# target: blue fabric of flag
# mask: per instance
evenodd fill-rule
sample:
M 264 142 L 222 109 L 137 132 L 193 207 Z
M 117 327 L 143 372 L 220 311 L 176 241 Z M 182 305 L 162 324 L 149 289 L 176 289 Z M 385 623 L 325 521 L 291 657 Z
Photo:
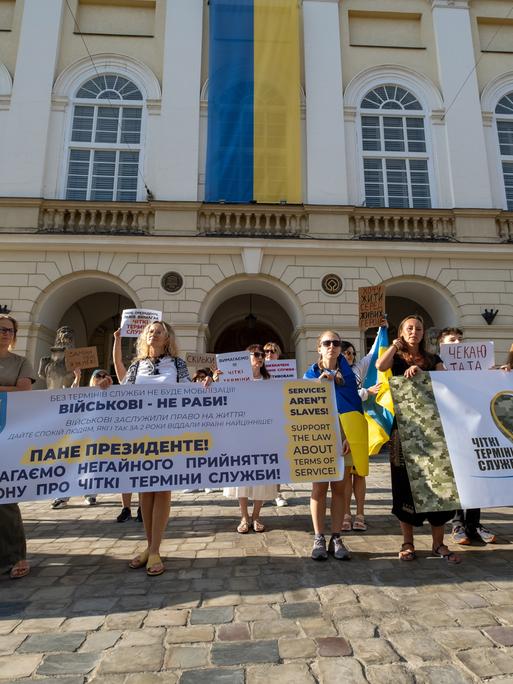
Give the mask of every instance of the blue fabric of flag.
M 376 368 L 376 362 L 389 346 L 388 331 L 386 327 L 380 327 L 371 350 L 372 355 L 370 365 L 363 383 L 364 388 L 369 388 L 381 382 L 381 387 L 377 395 L 369 395 L 368 399 L 363 403 L 364 412 L 368 423 L 369 435 L 369 454 L 374 455 L 378 453 L 383 445 L 389 440 L 394 419 L 394 407 L 387 379 L 391 376 L 391 371 L 379 372 Z

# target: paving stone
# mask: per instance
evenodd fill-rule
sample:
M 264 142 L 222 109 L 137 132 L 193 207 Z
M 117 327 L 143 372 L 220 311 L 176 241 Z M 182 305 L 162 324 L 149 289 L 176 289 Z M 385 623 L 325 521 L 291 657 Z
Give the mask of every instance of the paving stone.
M 224 669 L 210 668 L 208 669 L 189 670 L 183 673 L 179 680 L 179 684 L 244 684 L 244 670 L 240 669 Z
M 196 608 L 191 611 L 190 623 L 191 625 L 200 624 L 215 624 L 228 623 L 233 620 L 233 607 L 229 606 L 223 607 Z
M 121 630 L 102 630 L 100 631 L 94 632 L 88 635 L 86 640 L 80 649 L 80 652 L 92 652 L 104 650 L 112 648 L 117 643 L 120 638 L 122 633 Z
M 65 653 L 61 654 L 54 654 L 46 656 L 37 671 L 38 675 L 81 674 L 87 674 L 96 667 L 101 657 L 101 653 Z
M 105 616 L 98 616 L 93 616 L 75 617 L 67 619 L 61 627 L 61 631 L 65 632 L 78 631 L 92 631 L 100 628 L 105 621 Z
M 513 627 L 505 627 L 499 626 L 495 627 L 487 627 L 484 631 L 491 639 L 497 643 L 502 646 L 513 646 Z
M 14 679 L 22 677 L 30 677 L 39 664 L 42 658 L 42 654 L 35 654 L 31 655 L 26 654 L 22 655 L 12 655 L 0 656 L 0 679 Z
M 211 656 L 212 663 L 216 665 L 236 665 L 248 663 L 278 662 L 280 658 L 278 648 L 278 642 L 275 640 L 264 640 L 260 641 L 236 642 L 217 642 L 212 645 Z
M 483 609 L 472 609 L 474 610 L 457 611 L 454 616 L 459 624 L 464 627 L 477 627 L 494 626 L 498 624 L 497 620 L 490 611 Z
M 129 630 L 120 633 L 121 638 L 120 647 L 135 647 L 158 644 L 159 645 L 163 645 L 166 630 L 161 627 L 159 628 L 149 628 L 134 630 Z M 102 632 L 97 633 L 101 634 Z
M 278 619 L 270 622 L 264 621 L 257 621 L 253 623 L 252 630 L 254 639 L 262 639 L 274 637 L 278 638 L 288 636 L 300 636 L 300 627 L 292 620 Z
M 415 679 L 411 671 L 409 671 L 405 665 L 396 663 L 391 664 L 384 664 L 368 666 L 366 669 L 366 676 L 370 684 L 389 684 L 393 681 L 393 684 L 414 684 Z
M 0 635 L 6 635 L 12 632 L 15 628 L 21 621 L 17 619 L 15 620 L 0 620 Z
M 249 627 L 247 623 L 243 622 L 243 623 L 222 624 L 218 629 L 217 636 L 220 641 L 245 641 L 251 639 Z
M 365 618 L 351 618 L 353 619 L 344 620 L 338 623 L 337 623 L 339 631 L 343 636 L 349 639 L 356 638 L 372 638 L 376 635 L 377 625 L 373 622 Z
M 311 639 L 305 638 L 292 639 L 288 638 L 283 638 L 278 640 L 279 653 L 282 659 L 307 658 L 311 658 L 315 656 L 317 651 L 317 646 L 315 641 Z
M 268 684 L 271 682 L 278 682 L 281 684 L 315 684 L 315 680 L 310 672 L 306 664 L 284 664 L 280 665 L 252 666 L 248 668 L 246 680 L 247 684 Z
M 312 664 L 311 669 L 317 677 L 318 681 L 324 684 L 334 684 L 340 682 L 347 682 L 351 684 L 368 684 L 363 672 L 361 664 L 355 658 L 319 658 Z
M 426 634 L 422 633 L 415 634 L 395 634 L 390 637 L 390 641 L 395 650 L 407 661 L 416 664 L 421 664 L 422 661 L 429 661 L 434 660 L 439 661 L 448 659 L 448 652 L 443 648 L 432 638 Z
M 320 656 L 327 657 L 333 657 L 348 656 L 352 655 L 352 649 L 346 639 L 339 637 L 326 637 L 317 639 L 318 651 Z
M 48 677 L 34 679 L 30 678 L 17 679 L 14 684 L 34 684 L 35 681 L 38 684 L 84 684 L 84 675 L 77 675 L 79 676 L 60 677 L 57 679 L 53 677 Z M 101 684 L 109 684 L 107 681 Z M 11 682 L 7 683 L 7 684 L 11 684 Z M 6 684 L 4 681 L 3 684 Z
M 52 634 L 35 634 L 28 636 L 18 650 L 19 653 L 73 652 L 79 648 L 86 638 L 86 632 L 77 632 L 61 633 L 57 632 Z
M 175 626 L 182 626 L 186 624 L 189 610 L 178 610 L 170 608 L 163 608 L 156 610 L 150 610 L 147 615 L 144 621 L 144 627 Z
M 284 618 L 294 619 L 304 617 L 317 616 L 320 612 L 320 606 L 318 602 L 315 603 L 311 602 L 301 602 L 299 603 L 285 603 L 280 605 L 281 616 Z
M 478 629 L 470 629 L 458 628 L 460 629 L 442 630 L 437 630 L 433 631 L 433 636 L 440 644 L 446 648 L 454 651 L 465 650 L 472 648 L 488 647 L 491 646 L 490 640 L 485 637 Z
M 434 666 L 426 665 L 414 670 L 414 672 L 417 684 L 470 684 L 474 682 L 474 678 L 458 669 L 455 666 L 448 664 Z
M 165 641 L 166 645 L 181 643 L 208 642 L 212 641 L 214 637 L 214 627 L 211 625 L 190 625 L 192 626 L 178 627 L 172 627 L 168 630 Z
M 391 616 L 386 616 L 380 621 L 378 630 L 380 635 L 387 638 L 394 634 L 412 632 L 420 628 L 413 620 L 412 620 L 401 617 Z M 344 625 L 339 625 L 340 632 L 346 634 L 343 630 Z
M 107 673 L 123 673 L 155 671 L 160 671 L 164 657 L 164 649 L 158 645 L 151 645 L 149 646 L 142 646 L 135 648 L 130 648 L 119 646 L 105 653 L 101 663 L 99 672 L 102 674 Z
M 107 629 L 118 630 L 127 630 L 139 628 L 147 615 L 147 611 L 134 611 L 136 612 L 111 613 L 105 617 L 105 626 Z
M 400 659 L 398 655 L 391 646 L 389 642 L 383 639 L 376 638 L 370 639 L 352 639 L 351 644 L 354 650 L 355 656 L 366 664 L 391 663 L 398 661 Z
M 508 649 L 490 648 L 488 649 L 478 649 L 458 653 L 457 657 L 472 673 L 479 677 L 484 678 L 501 675 L 513 674 L 513 649 Z
M 22 634 L 12 634 L 8 635 L 0 636 L 0 655 L 7 655 L 13 653 L 27 637 Z
M 56 631 L 64 621 L 64 617 L 53 617 L 51 618 L 37 618 L 25 620 L 18 625 L 16 629 L 16 633 L 44 633 L 54 631 Z
M 164 664 L 164 669 L 186 669 L 204 666 L 208 665 L 209 647 L 200 645 L 173 645 L 166 653 Z
M 128 675 L 122 684 L 164 684 L 177 684 L 179 675 L 176 675 L 170 672 L 162 672 L 160 673 L 136 673 Z M 61 684 L 57 682 L 54 684 Z
M 337 632 L 332 623 L 322 617 L 315 617 L 311 618 L 303 618 L 299 620 L 299 623 L 304 632 L 307 637 L 318 638 L 320 637 L 337 636 Z
M 235 610 L 235 619 L 239 621 L 248 621 L 250 622 L 260 620 L 275 620 L 280 618 L 280 613 L 270 606 L 256 605 L 239 605 Z

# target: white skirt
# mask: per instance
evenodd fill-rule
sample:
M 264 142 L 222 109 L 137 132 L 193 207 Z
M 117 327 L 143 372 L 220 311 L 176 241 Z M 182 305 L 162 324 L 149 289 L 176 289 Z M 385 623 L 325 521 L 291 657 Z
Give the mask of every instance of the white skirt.
M 238 499 L 241 498 L 248 498 L 254 500 L 260 500 L 264 501 L 276 498 L 278 490 L 277 489 L 277 485 L 271 484 L 266 485 L 243 487 L 232 487 L 223 489 L 223 494 L 225 497 Z

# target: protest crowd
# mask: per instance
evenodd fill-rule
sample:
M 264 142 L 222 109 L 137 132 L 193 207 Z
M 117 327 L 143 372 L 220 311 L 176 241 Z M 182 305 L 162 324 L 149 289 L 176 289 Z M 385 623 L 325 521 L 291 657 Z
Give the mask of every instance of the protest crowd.
M 445 541 L 446 524 L 450 523 L 452 543 L 459 545 L 470 544 L 475 538 L 487 544 L 495 542 L 495 534 L 481 523 L 480 509 L 417 511 L 406 457 L 408 446 L 401 438 L 391 399 L 378 419 L 380 439 L 369 445 L 369 425 L 363 410 L 370 402 L 376 409 L 377 399 L 385 397 L 389 377 L 399 376 L 411 383 L 425 372 L 447 370 L 440 355 L 427 350 L 423 319 L 412 313 L 400 322 L 395 339 L 388 345 L 388 323 L 383 317 L 374 346 L 361 360 L 356 360 L 356 347 L 333 330 L 325 330 L 317 339 L 317 356 L 304 374 L 304 379 L 314 383 L 327 384 L 334 389 L 336 412 L 334 418 L 340 425 L 343 471 L 337 479 L 312 482 L 310 503 L 311 521 L 314 534 L 311 559 L 324 562 L 330 556 L 337 560 L 349 561 L 352 556 L 343 539 L 343 534 L 352 530 L 364 533 L 367 528 L 365 513 L 366 476 L 369 471 L 369 456 L 386 449 L 390 456 L 392 511 L 398 520 L 404 539 L 397 558 L 403 563 L 416 560 L 414 530 L 427 521 L 431 528 L 433 554 L 451 565 L 459 565 L 462 559 Z M 122 354 L 122 332 L 118 330 L 114 333 L 113 360 L 114 375 L 102 368 L 95 368 L 90 375 L 89 387 L 107 391 L 116 380 L 121 385 L 145 385 L 161 379 L 167 384 L 198 383 L 207 389 L 224 381 L 222 368 L 198 368 L 191 378 L 186 361 L 180 357 L 173 327 L 160 319 L 146 324 L 137 337 L 135 357 L 126 366 Z M 129 569 L 144 569 L 149 576 L 160 576 L 166 569 L 159 550 L 167 528 L 171 507 L 171 491 L 143 491 L 138 494 L 139 504 L 137 519 L 143 524 L 146 540 L 144 547 L 128 564 Z M 38 379 L 28 360 L 14 353 L 18 324 L 13 315 L 0 314 L 0 392 L 27 392 Z M 289 505 L 278 484 L 263 483 L 259 485 L 224 487 L 223 496 L 239 501 L 240 521 L 235 529 L 237 534 L 264 533 L 267 527 L 260 515 L 265 502 L 273 502 L 278 506 Z M 0 558 L 13 579 L 20 579 L 30 572 L 24 528 L 18 503 L 0 504 Z M 264 383 L 273 379 L 266 364 L 279 359 L 282 350 L 274 341 L 264 344 L 250 344 L 243 354 L 249 360 L 250 376 L 246 379 Z M 441 345 L 462 344 L 463 332 L 455 327 L 442 329 L 437 340 Z M 121 493 L 122 509 L 116 520 L 122 524 L 131 519 L 131 500 L 135 493 Z M 79 387 L 84 370 L 76 369 L 66 376 L 74 382 L 60 387 Z M 513 348 L 504 364 L 497 367 L 497 372 L 510 372 L 513 360 Z M 83 497 L 87 505 L 97 505 L 99 492 L 90 492 Z M 65 508 L 69 498 L 60 497 L 53 500 L 52 509 Z M 327 522 L 328 491 L 331 492 L 329 526 Z M 354 518 L 350 510 L 353 496 L 356 506 Z

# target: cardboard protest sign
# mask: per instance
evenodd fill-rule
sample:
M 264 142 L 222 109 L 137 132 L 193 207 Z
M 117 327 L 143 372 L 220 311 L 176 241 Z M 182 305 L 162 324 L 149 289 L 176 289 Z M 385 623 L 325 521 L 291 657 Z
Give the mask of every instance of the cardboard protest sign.
M 216 367 L 216 355 L 212 353 L 186 352 L 185 356 L 185 360 L 188 365 L 197 368 L 204 367 L 212 369 Z
M 98 361 L 97 348 L 94 346 L 90 347 L 65 349 L 65 366 L 68 371 L 72 371 L 76 369 L 83 369 L 98 368 Z
M 222 373 L 219 378 L 219 382 L 230 382 L 249 381 L 253 379 L 253 375 L 251 365 L 249 351 L 238 352 L 219 354 L 216 355 L 216 359 L 217 367 Z
M 297 368 L 295 359 L 284 359 L 280 360 L 274 360 L 266 361 L 265 365 L 272 379 L 297 379 Z
M 385 312 L 385 285 L 374 286 L 359 288 L 358 293 L 359 300 L 358 304 L 359 308 L 359 329 L 364 330 L 374 327 L 379 327 L 381 321 Z
M 444 344 L 440 344 L 440 356 L 447 370 L 461 371 L 466 370 L 486 370 L 491 368 L 495 365 L 494 348 L 494 341 L 465 341 L 467 342 Z
M 122 313 L 120 329 L 121 328 L 121 337 L 138 337 L 145 327 L 150 323 L 162 320 L 162 311 L 143 309 L 125 309 Z

